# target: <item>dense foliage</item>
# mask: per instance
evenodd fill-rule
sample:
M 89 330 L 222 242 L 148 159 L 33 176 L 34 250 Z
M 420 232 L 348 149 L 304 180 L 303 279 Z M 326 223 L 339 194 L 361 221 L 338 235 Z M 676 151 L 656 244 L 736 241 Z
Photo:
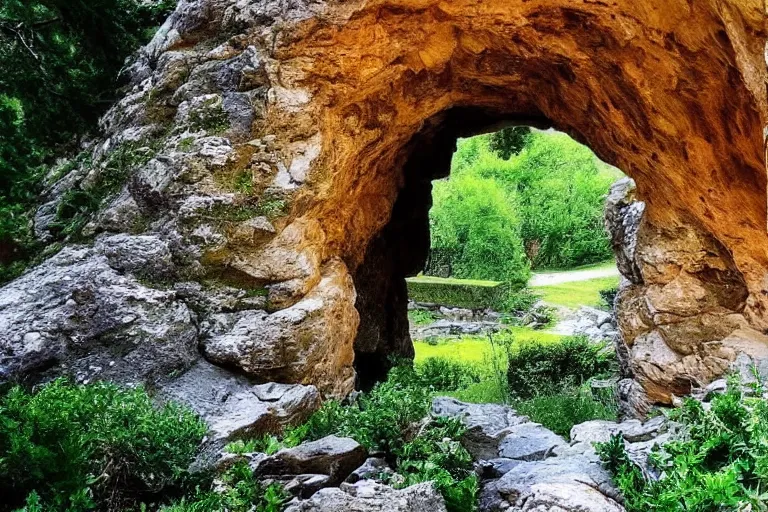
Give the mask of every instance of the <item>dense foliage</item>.
M 521 223 L 516 206 L 516 196 L 502 188 L 493 180 L 467 173 L 457 175 L 449 180 L 436 182 L 433 194 L 434 205 L 430 213 L 433 257 L 441 257 L 448 260 L 450 267 L 449 274 L 453 277 L 468 279 L 488 279 L 518 283 L 526 283 L 530 275 L 529 266 L 523 250 L 523 243 L 520 233 Z
M 44 167 L 55 155 L 74 150 L 80 137 L 93 127 L 97 118 L 114 99 L 119 85 L 117 78 L 126 58 L 148 39 L 152 27 L 157 26 L 175 4 L 175 0 L 148 2 L 137 0 L 5 0 L 0 5 L 0 97 L 0 219 L 0 268 L 0 277 L 15 270 L 6 268 L 30 254 L 26 212 L 39 189 Z
M 610 259 L 611 253 L 602 219 L 604 197 L 610 185 L 620 174 L 598 160 L 590 150 L 561 133 L 544 132 L 516 133 L 507 129 L 495 134 L 461 140 L 453 159 L 451 177 L 434 183 L 434 205 L 430 213 L 432 236 L 432 253 L 427 269 L 427 274 L 468 278 L 505 280 L 525 278 L 529 266 L 538 267 L 567 268 Z
M 75 385 L 59 380 L 43 387 L 39 392 L 32 394 L 19 387 L 13 389 L 0 399 L 0 494 L 0 510 L 13 510 L 26 504 L 28 511 L 82 511 L 95 509 L 122 510 L 169 493 L 188 491 L 191 485 L 186 471 L 207 429 L 204 423 L 186 408 L 170 403 L 158 409 L 143 389 L 124 389 L 111 384 Z
M 216 490 L 202 490 L 198 488 L 194 494 L 183 498 L 172 505 L 161 508 L 161 512 L 282 512 L 289 497 L 282 487 L 276 483 L 265 485 L 256 478 L 252 469 L 247 462 L 240 461 L 221 475 Z
M 509 159 L 511 156 L 519 154 L 528 142 L 531 134 L 531 129 L 524 126 L 515 126 L 502 129 L 489 135 L 488 140 L 489 149 L 490 149 L 503 159 Z
M 607 443 L 598 445 L 598 451 L 624 497 L 628 512 L 646 512 L 650 510 L 675 512 L 768 511 L 766 490 L 768 486 L 768 402 L 764 398 L 762 386 L 757 383 L 750 393 L 745 393 L 737 380 L 731 380 L 727 393 L 714 397 L 708 410 L 697 400 L 687 399 L 682 407 L 672 413 L 673 419 L 683 424 L 684 432 L 677 440 L 664 444 L 662 449 L 652 453 L 650 471 L 639 468 L 625 450 L 623 438 L 616 436 Z
M 566 384 L 580 385 L 590 378 L 611 372 L 615 363 L 615 356 L 602 345 L 593 343 L 585 336 L 570 336 L 564 338 L 561 342 L 550 344 L 527 343 L 521 344 L 509 354 L 507 378 L 513 396 L 520 398 L 528 398 L 538 395 L 561 391 Z

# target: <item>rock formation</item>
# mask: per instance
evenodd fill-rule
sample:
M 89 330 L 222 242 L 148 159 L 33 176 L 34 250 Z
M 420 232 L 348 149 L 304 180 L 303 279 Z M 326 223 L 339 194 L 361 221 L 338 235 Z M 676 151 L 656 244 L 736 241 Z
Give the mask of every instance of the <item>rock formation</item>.
M 650 403 L 671 403 L 674 395 L 687 395 L 695 388 L 701 388 L 735 366 L 747 373 L 752 363 L 763 367 L 768 359 L 768 337 L 753 327 L 747 317 L 749 293 L 745 277 L 738 269 L 729 250 L 692 220 L 682 226 L 671 227 L 661 226 L 643 216 L 643 205 L 635 197 L 635 184 L 626 178 L 613 185 L 606 207 L 606 223 L 612 234 L 619 267 L 625 279 L 615 301 L 621 336 L 617 341 L 617 349 L 624 373 L 638 382 L 642 388 L 630 388 L 628 400 L 637 413 L 643 413 Z
M 305 1 L 181 0 L 176 10 L 129 67 L 130 89 L 102 120 L 103 137 L 74 170 L 52 180 L 33 226 L 40 239 L 86 243 L 65 250 L 0 291 L 0 370 L 5 378 L 65 371 L 86 378 L 111 377 L 151 382 L 167 369 L 178 374 L 196 362 L 198 346 L 207 359 L 258 380 L 316 385 L 327 395 L 344 395 L 354 387 L 354 364 L 362 385 L 384 374 L 389 354 L 410 355 L 403 278 L 419 269 L 427 251 L 430 180 L 447 175 L 456 137 L 515 123 L 555 127 L 590 145 L 600 157 L 631 175 L 646 206 L 640 238 L 651 237 L 666 249 L 643 255 L 642 281 L 624 293 L 621 305 L 651 297 L 655 322 L 621 328 L 634 341 L 633 366 L 651 400 L 666 401 L 693 380 L 710 380 L 746 344 L 735 339 L 716 349 L 713 344 L 736 332 L 756 347 L 768 325 L 768 267 L 763 130 L 767 120 L 764 10 L 760 0 L 618 0 L 611 2 L 520 0 L 457 1 L 405 0 Z M 109 192 L 98 211 L 81 230 L 66 207 L 70 190 Z M 665 366 L 656 366 L 661 338 L 668 347 Z M 715 355 L 688 361 L 685 357 L 702 352 Z

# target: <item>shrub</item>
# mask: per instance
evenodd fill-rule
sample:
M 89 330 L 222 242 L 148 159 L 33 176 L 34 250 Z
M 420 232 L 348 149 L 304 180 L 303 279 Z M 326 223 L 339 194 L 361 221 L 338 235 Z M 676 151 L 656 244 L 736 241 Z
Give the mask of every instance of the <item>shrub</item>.
M 548 394 L 559 391 L 566 383 L 579 385 L 592 377 L 610 372 L 614 365 L 615 358 L 603 345 L 592 343 L 584 336 L 570 336 L 557 343 L 543 344 L 525 343 L 515 347 L 514 351 L 510 352 L 507 378 L 511 395 L 523 399 L 539 394 Z
M 470 365 L 445 358 L 431 357 L 416 366 L 418 378 L 422 385 L 437 391 L 454 391 L 464 388 L 481 381 L 479 370 Z
M 567 438 L 573 426 L 587 421 L 599 419 L 608 420 L 616 420 L 618 411 L 617 405 L 611 400 L 603 401 L 595 399 L 590 392 L 576 386 L 571 386 L 560 392 L 535 396 L 524 400 L 513 400 L 511 404 L 519 413 L 528 416 L 533 421 L 541 424 L 554 432 Z
M 285 491 L 277 484 L 264 485 L 255 478 L 253 471 L 246 462 L 239 462 L 224 473 L 220 479 L 221 484 L 216 491 L 198 491 L 190 498 L 184 498 L 173 505 L 161 508 L 161 512 L 281 512 L 289 498 Z
M 100 383 L 84 386 L 58 380 L 31 394 L 19 387 L 11 389 L 0 401 L 0 482 L 0 495 L 4 497 L 0 510 L 12 510 L 26 503 L 31 511 L 37 505 L 47 510 L 78 511 L 96 508 L 114 510 L 132 507 L 145 500 L 154 499 L 171 490 L 183 490 L 191 485 L 186 476 L 186 471 L 207 429 L 204 423 L 186 408 L 170 403 L 157 408 L 143 389 L 124 389 L 112 384 Z
M 755 397 L 746 396 L 737 378 L 731 379 L 727 393 L 714 397 L 708 411 L 697 400 L 687 399 L 679 410 L 672 412 L 672 419 L 683 424 L 684 430 L 677 440 L 669 442 L 651 454 L 650 463 L 654 473 L 662 475 L 658 480 L 651 478 L 633 462 L 625 449 L 622 436 L 615 436 L 608 442 L 597 445 L 598 452 L 625 500 L 624 504 L 628 512 L 645 512 L 649 510 L 707 512 L 765 510 L 765 490 L 768 485 L 768 402 L 762 397 L 763 387 L 758 383 Z

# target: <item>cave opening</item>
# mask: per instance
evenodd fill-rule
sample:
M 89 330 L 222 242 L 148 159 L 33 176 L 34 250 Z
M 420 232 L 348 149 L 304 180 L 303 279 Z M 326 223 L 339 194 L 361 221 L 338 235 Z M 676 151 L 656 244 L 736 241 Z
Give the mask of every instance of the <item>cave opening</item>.
M 499 116 L 478 108 L 454 108 L 430 119 L 406 147 L 407 157 L 403 166 L 403 180 L 389 220 L 368 247 L 365 258 L 353 276 L 357 293 L 356 307 L 361 319 L 355 343 L 355 365 L 360 389 L 367 389 L 385 377 L 395 357 L 414 358 L 414 350 L 408 313 L 409 294 L 406 278 L 424 274 L 445 278 L 458 277 L 455 270 L 441 268 L 440 248 L 435 247 L 433 234 L 435 228 L 434 209 L 435 186 L 440 187 L 459 175 L 470 175 L 457 169 L 456 157 L 461 159 L 459 145 L 473 140 L 487 148 L 492 137 L 515 130 L 529 140 L 535 137 L 560 137 L 588 153 L 595 162 L 610 170 L 613 181 L 625 175 L 619 170 L 601 161 L 588 149 L 561 132 L 555 131 L 548 119 L 516 116 Z M 558 265 L 541 257 L 539 240 L 524 241 L 518 230 L 519 251 L 508 256 L 520 260 L 497 271 L 505 275 L 478 268 L 474 275 L 461 275 L 469 278 L 502 281 L 518 290 L 526 289 L 531 267 L 550 267 Z M 488 193 L 503 193 L 506 201 L 515 199 L 504 191 L 501 184 L 485 178 Z M 508 164 L 524 147 L 524 143 L 512 153 L 497 157 Z M 605 256 L 602 261 L 614 259 L 605 235 Z M 605 197 L 601 197 L 599 223 L 602 232 L 602 203 Z M 597 263 L 596 255 L 587 256 L 588 263 Z M 502 261 L 497 255 L 490 254 L 498 262 Z M 520 205 L 506 205 L 512 210 Z

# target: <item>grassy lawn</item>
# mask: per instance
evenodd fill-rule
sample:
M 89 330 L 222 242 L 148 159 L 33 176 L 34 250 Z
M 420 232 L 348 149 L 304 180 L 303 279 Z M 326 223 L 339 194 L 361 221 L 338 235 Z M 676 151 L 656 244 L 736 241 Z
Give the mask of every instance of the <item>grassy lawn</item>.
M 488 362 L 492 354 L 492 346 L 486 336 L 468 336 L 460 339 L 443 339 L 434 345 L 421 341 L 414 341 L 415 354 L 415 362 L 417 363 L 431 357 L 440 357 L 472 364 Z M 559 340 L 563 337 L 557 334 L 521 327 L 512 327 L 507 330 L 513 334 L 516 342 L 524 342 L 551 343 Z
M 614 260 L 609 260 L 609 261 L 579 266 L 571 268 L 564 269 L 554 268 L 556 269 L 537 268 L 533 271 L 536 273 L 558 273 L 563 272 L 582 271 L 595 270 L 612 269 L 616 268 L 616 264 Z
M 533 291 L 542 296 L 542 299 L 548 304 L 573 308 L 577 308 L 583 305 L 595 307 L 600 305 L 600 300 L 599 291 L 605 289 L 618 286 L 619 281 L 619 277 L 608 277 L 588 280 L 571 282 L 555 285 L 548 286 L 532 287 Z

